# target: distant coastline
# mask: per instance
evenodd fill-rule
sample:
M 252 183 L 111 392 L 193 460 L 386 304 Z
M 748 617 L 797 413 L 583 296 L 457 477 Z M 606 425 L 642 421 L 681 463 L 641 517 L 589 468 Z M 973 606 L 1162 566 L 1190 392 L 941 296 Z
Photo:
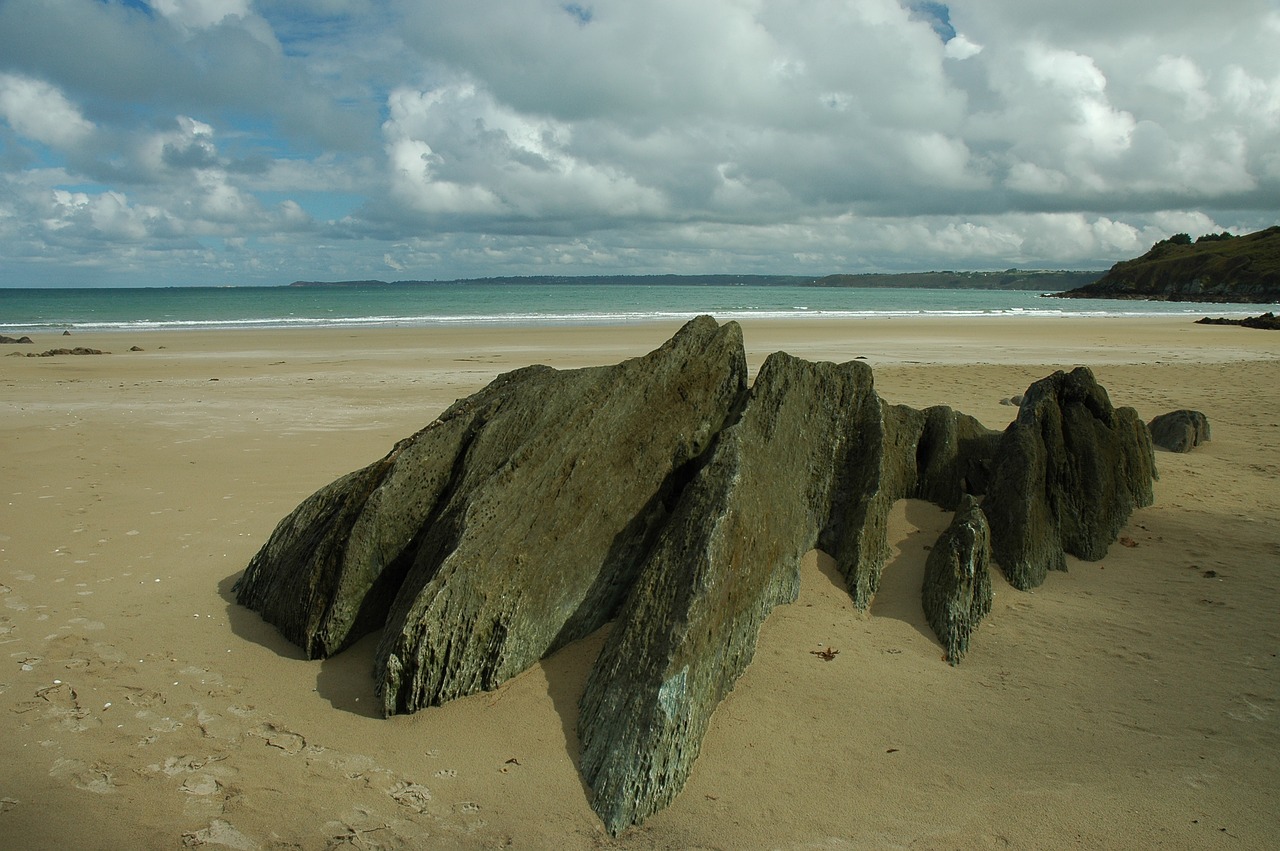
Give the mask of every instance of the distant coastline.
M 294 281 L 287 286 L 298 288 L 384 287 L 407 287 L 453 285 L 549 286 L 564 285 L 587 286 L 761 286 L 926 289 L 979 289 L 1044 291 L 1083 286 L 1101 278 L 1103 271 L 1048 271 L 1011 269 L 999 272 L 942 271 L 898 273 L 839 274 L 819 277 L 776 275 L 679 275 L 511 276 L 440 280 L 398 280 Z

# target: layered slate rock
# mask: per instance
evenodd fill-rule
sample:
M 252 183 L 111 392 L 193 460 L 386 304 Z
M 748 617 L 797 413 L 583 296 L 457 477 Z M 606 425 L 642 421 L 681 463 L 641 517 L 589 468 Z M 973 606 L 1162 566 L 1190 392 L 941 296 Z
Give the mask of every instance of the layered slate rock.
M 1207 417 L 1200 411 L 1181 409 L 1157 416 L 1148 423 L 1148 427 L 1152 441 L 1155 445 L 1172 452 L 1181 453 L 1190 452 L 1193 448 L 1210 439 L 1210 427 Z
M 901 496 L 926 500 L 952 511 L 960 507 L 966 495 L 982 494 L 986 492 L 993 473 L 993 462 L 1001 437 L 1001 432 L 986 428 L 975 417 L 955 411 L 947 406 L 935 406 L 919 411 L 903 406 L 893 406 L 892 415 L 904 432 L 900 450 L 902 454 L 912 453 L 907 460 L 915 460 L 915 472 Z
M 893 488 L 884 479 L 883 408 L 873 389 L 871 372 L 863 363 L 815 364 L 777 353 L 764 363 L 739 421 L 727 429 L 675 507 L 591 673 L 582 701 L 578 728 L 582 747 L 581 771 L 593 791 L 592 805 L 613 834 L 666 806 L 684 785 L 715 707 L 731 689 L 753 656 L 760 624 L 775 605 L 792 601 L 798 592 L 800 559 L 823 537 L 841 571 L 873 587 L 885 560 L 884 517 L 866 523 L 868 507 Z
M 760 625 L 774 606 L 796 598 L 800 558 L 815 545 L 832 556 L 858 609 L 871 605 L 888 554 L 887 515 L 896 500 L 914 496 L 959 511 L 932 554 L 921 599 L 952 663 L 958 661 L 991 599 L 982 530 L 989 521 L 991 553 L 1016 587 L 1034 587 L 1071 555 L 1100 558 L 1135 506 L 1150 504 L 1154 462 L 1148 430 L 1131 409 L 1114 409 L 1087 369 L 1052 375 L 1029 388 L 1014 423 L 1001 433 L 943 405 L 922 411 L 881 401 L 865 363 L 810 363 L 778 352 L 767 359 L 749 392 L 740 328 L 702 316 L 653 353 L 615 366 L 565 371 L 536 366 L 505 374 L 393 448 L 387 456 L 320 489 L 280 523 L 236 585 L 236 596 L 317 659 L 381 629 L 373 676 L 385 714 L 407 712 L 499 685 L 555 649 L 617 619 L 587 682 L 580 713 L 581 767 L 596 810 L 614 834 L 669 804 L 684 785 L 714 711 L 753 658 Z
M 989 568 L 991 557 L 989 527 L 977 499 L 965 494 L 950 524 L 933 546 L 927 559 L 922 591 L 922 604 L 928 622 L 946 651 L 946 659 L 955 666 L 967 652 L 971 634 L 991 609 L 993 597 Z
M 1016 417 L 999 440 L 991 484 L 982 506 L 990 525 L 993 556 L 1012 585 L 1024 591 L 1042 584 L 1049 570 L 1066 570 L 1066 553 L 1092 562 L 1102 558 L 1135 508 L 1152 504 L 1156 469 L 1149 431 L 1132 408 L 1113 408 L 1107 394 L 1087 367 L 1079 367 L 1069 373 L 1060 371 L 1029 386 Z
M 611 617 L 631 583 L 631 572 L 685 465 L 704 451 L 744 392 L 746 370 L 739 327 L 704 318 L 690 323 L 660 350 L 616 366 L 564 371 L 535 366 L 506 374 L 478 393 L 455 404 L 430 426 L 400 443 L 384 458 L 323 488 L 282 521 L 236 585 L 239 602 L 258 611 L 313 658 L 326 656 L 387 623 L 378 656 L 379 691 L 387 714 L 412 710 L 497 684 L 533 663 L 553 647 L 587 633 Z
M 440 510 L 389 613 L 377 657 L 378 692 L 386 715 L 410 711 L 498 685 L 561 645 L 588 634 L 613 616 L 631 586 L 638 564 L 687 473 L 682 467 L 702 455 L 744 393 L 746 372 L 740 328 L 705 319 L 688 324 L 671 342 L 649 356 L 612 367 L 544 373 L 503 399 L 460 461 L 456 486 Z

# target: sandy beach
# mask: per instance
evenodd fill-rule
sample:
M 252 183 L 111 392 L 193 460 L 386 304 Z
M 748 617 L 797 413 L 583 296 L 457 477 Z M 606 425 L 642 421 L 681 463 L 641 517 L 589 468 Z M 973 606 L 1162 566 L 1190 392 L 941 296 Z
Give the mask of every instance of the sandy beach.
M 611 363 L 657 348 L 678 326 L 131 332 L 38 337 L 34 346 L 0 347 L 2 487 L 0 507 L 0 846 L 11 848 L 519 848 L 594 849 L 1274 848 L 1280 839 L 1280 333 L 1197 325 L 1184 318 L 998 318 L 742 322 L 752 369 L 775 349 L 814 360 L 866 359 L 887 402 L 949 405 L 1002 429 L 1017 410 L 1001 402 L 1056 369 L 1090 365 L 1116 405 L 1134 406 L 1144 420 L 1184 406 L 1207 414 L 1214 439 L 1185 456 L 1157 451 L 1156 505 L 1137 511 L 1102 562 L 1074 561 L 1034 592 L 1018 592 L 995 574 L 995 604 L 959 667 L 946 665 L 918 598 L 927 549 L 950 516 L 927 502 L 899 502 L 890 532 L 895 551 L 871 611 L 859 614 L 819 553 L 807 559 L 800 599 L 767 619 L 754 662 L 716 714 L 690 781 L 672 806 L 614 840 L 601 827 L 577 772 L 576 704 L 602 634 L 566 648 L 495 691 L 391 720 L 374 711 L 371 638 L 329 661 L 311 661 L 233 599 L 230 587 L 279 520 L 321 485 L 366 464 L 504 371 L 538 362 L 564 368 Z M 2 355 L 73 345 L 106 349 L 111 355 L 20 358 Z M 830 662 L 809 652 L 825 646 L 840 650 Z

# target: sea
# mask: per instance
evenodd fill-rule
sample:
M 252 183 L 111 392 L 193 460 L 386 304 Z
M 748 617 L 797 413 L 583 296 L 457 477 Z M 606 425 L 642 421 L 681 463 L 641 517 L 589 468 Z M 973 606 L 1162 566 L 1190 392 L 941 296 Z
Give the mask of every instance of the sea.
M 1280 305 L 1226 305 L 1147 301 L 1059 299 L 1038 292 L 982 289 L 854 288 L 744 285 L 503 284 L 454 282 L 437 284 L 292 287 L 0 288 L 0 332 L 9 335 L 56 331 L 113 331 L 377 327 L 568 325 L 615 325 L 690 318 L 707 313 L 720 320 L 825 318 L 842 319 L 931 316 L 978 317 L 996 316 L 1085 317 L 1172 315 L 1177 316 L 1242 316 L 1280 310 Z

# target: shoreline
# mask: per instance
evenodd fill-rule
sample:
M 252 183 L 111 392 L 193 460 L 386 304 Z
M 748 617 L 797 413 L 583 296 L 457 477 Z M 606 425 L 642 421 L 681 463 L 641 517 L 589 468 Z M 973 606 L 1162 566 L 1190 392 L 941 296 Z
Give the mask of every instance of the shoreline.
M 1066 366 L 1101 364 L 1184 362 L 1222 362 L 1280 357 L 1280 334 L 1229 325 L 1204 325 L 1181 316 L 1105 317 L 999 316 L 955 318 L 938 316 L 864 319 L 734 319 L 743 327 L 747 357 L 753 368 L 770 352 L 780 350 L 811 359 L 840 361 L 862 358 L 872 365 L 990 363 Z M 153 359 L 229 358 L 239 360 L 274 354 L 322 363 L 334 356 L 349 357 L 362 365 L 390 364 L 412 349 L 431 361 L 470 348 L 469 355 L 516 368 L 549 354 L 574 366 L 610 363 L 647 352 L 672 335 L 686 320 L 656 320 L 618 325 L 555 325 L 483 326 L 244 329 L 116 330 L 32 336 L 33 344 L 6 344 L 0 348 L 0 364 L 93 359 L 100 356 L 65 356 L 3 360 L 5 355 L 76 346 L 101 349 L 112 358 Z
M 1203 310 L 1171 311 L 1089 311 L 1067 312 L 1028 309 L 927 311 L 831 311 L 753 311 L 719 310 L 643 314 L 513 315 L 441 317 L 357 317 L 329 320 L 310 318 L 295 320 L 264 319 L 78 324 L 74 322 L 0 325 L 0 334 L 8 336 L 101 334 L 204 333 L 277 333 L 295 331 L 320 331 L 341 332 L 362 330 L 499 332 L 546 328 L 568 331 L 622 328 L 641 328 L 672 323 L 682 324 L 700 315 L 711 315 L 719 322 L 761 323 L 778 322 L 825 323 L 835 322 L 848 323 L 898 321 L 984 322 L 1006 320 L 1031 321 L 1141 321 L 1165 319 L 1196 322 L 1199 318 L 1243 320 L 1265 312 L 1280 311 L 1280 304 L 1237 305 L 1237 309 L 1207 312 Z
M 1274 842 L 1275 765 L 1280 763 L 1280 579 L 1273 568 L 1280 549 L 1280 334 L 1202 325 L 1183 317 L 1029 319 L 742 320 L 750 368 L 776 349 L 814 360 L 867 359 L 885 401 L 919 406 L 947 404 L 1001 429 L 1017 411 L 1002 401 L 1055 369 L 1090 365 L 1116 405 L 1135 406 L 1144 420 L 1182 406 L 1206 412 L 1214 439 L 1188 455 L 1157 453 L 1156 505 L 1136 512 L 1122 533 L 1138 546 L 1113 546 L 1102 563 L 1071 562 L 1033 593 L 1016 592 L 994 573 L 996 602 L 960 667 L 948 667 L 918 608 L 919 580 L 929 545 L 950 515 L 924 503 L 899 502 L 890 523 L 891 560 L 871 611 L 859 614 L 817 556 L 805 561 L 800 599 L 766 619 L 754 662 L 715 715 L 689 784 L 670 807 L 615 841 L 605 836 L 577 773 L 576 704 L 601 635 L 563 649 L 497 690 L 387 721 L 373 713 L 370 638 L 328 661 L 307 661 L 255 615 L 236 606 L 229 588 L 278 521 L 317 488 L 373 460 L 500 373 L 537 362 L 568 368 L 615 362 L 657 348 L 681 322 L 599 327 L 101 332 L 35 336 L 35 349 L 82 344 L 114 355 L 0 358 L 5 494 L 0 503 L 0 753 L 10 769 L 0 781 L 0 828 L 22 847 L 325 847 L 344 835 L 387 846 L 616 848 L 1089 846 L 1266 847 Z M 808 653 L 819 644 L 842 651 L 830 664 Z

